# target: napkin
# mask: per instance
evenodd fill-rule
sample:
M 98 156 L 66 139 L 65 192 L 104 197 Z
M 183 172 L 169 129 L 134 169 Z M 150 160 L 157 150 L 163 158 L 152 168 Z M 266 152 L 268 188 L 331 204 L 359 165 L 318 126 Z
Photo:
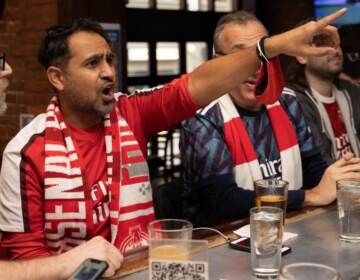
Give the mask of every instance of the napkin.
M 250 239 L 250 225 L 248 224 L 244 226 L 243 226 L 238 229 L 234 231 L 233 232 L 238 235 L 244 237 L 249 237 Z M 283 243 L 288 241 L 297 237 L 298 235 L 297 233 L 285 232 L 284 231 L 283 238 Z

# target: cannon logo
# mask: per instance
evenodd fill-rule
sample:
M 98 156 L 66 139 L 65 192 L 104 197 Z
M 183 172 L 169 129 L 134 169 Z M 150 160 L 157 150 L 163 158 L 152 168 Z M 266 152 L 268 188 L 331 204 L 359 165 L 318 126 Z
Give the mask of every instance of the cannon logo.
M 129 228 L 129 234 L 123 241 L 120 247 L 120 250 L 122 253 L 140 248 L 148 245 L 148 235 L 143 231 L 142 230 L 140 225 L 137 225 L 137 226 Z

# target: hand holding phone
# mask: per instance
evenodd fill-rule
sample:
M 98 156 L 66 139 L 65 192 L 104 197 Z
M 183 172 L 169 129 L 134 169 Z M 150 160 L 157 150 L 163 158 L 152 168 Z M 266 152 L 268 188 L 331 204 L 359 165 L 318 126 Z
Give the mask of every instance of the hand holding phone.
M 106 270 L 108 268 L 108 264 L 107 262 L 94 259 L 86 259 L 76 270 L 70 277 L 68 280 L 95 280 L 100 279 L 100 278 Z
M 251 252 L 251 245 L 250 238 L 246 237 L 239 237 L 241 238 L 234 239 L 229 241 L 229 246 L 233 249 L 247 252 Z M 291 252 L 291 247 L 283 245 L 281 251 L 281 252 L 283 256 Z

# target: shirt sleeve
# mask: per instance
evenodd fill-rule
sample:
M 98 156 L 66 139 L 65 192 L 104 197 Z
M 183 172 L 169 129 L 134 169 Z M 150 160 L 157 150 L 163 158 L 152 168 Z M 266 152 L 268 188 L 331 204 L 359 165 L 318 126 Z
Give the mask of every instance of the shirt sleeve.
M 322 156 L 319 150 L 318 152 L 313 154 L 314 155 L 309 155 L 302 157 L 303 179 L 303 188 L 306 189 L 310 189 L 316 186 L 320 181 L 322 177 L 328 166 L 328 165 L 322 157 Z
M 200 209 L 203 209 L 202 217 L 203 221 L 212 221 L 209 223 L 218 223 L 224 219 L 234 219 L 243 217 L 249 215 L 249 209 L 255 206 L 255 192 L 238 187 L 235 181 L 232 173 L 228 173 L 209 177 L 199 182 L 193 186 L 197 194 L 201 199 L 199 201 Z M 203 211 L 208 208 L 210 211 Z M 205 203 L 209 205 L 200 205 Z
M 285 84 L 283 74 L 279 57 L 275 57 L 266 63 L 262 63 L 260 69 L 260 73 L 259 77 L 256 82 L 255 89 L 255 98 L 263 104 L 272 104 L 277 101 L 280 97 Z
M 190 95 L 188 88 L 188 75 L 182 75 L 180 78 L 176 79 L 169 83 L 159 87 L 147 90 L 138 91 L 129 97 L 129 102 L 134 102 L 138 111 L 138 116 L 141 116 L 142 126 L 145 133 L 145 137 L 148 139 L 155 134 L 161 131 L 168 130 L 174 127 L 183 120 L 194 116 L 196 112 L 200 107 L 199 105 L 195 104 Z
M 51 256 L 47 250 L 43 231 L 35 231 L 37 232 L 23 233 L 4 233 L 3 238 L 1 244 L 3 248 L 5 248 L 8 257 L 12 260 L 23 259 L 21 260 L 28 259 L 34 259 L 32 258 Z
M 287 211 L 291 211 L 299 209 L 303 203 L 303 202 L 305 198 L 305 190 L 301 189 L 297 190 L 292 190 L 288 192 Z
M 6 248 L 12 259 L 16 259 L 24 257 L 34 257 L 38 252 L 42 252 L 37 256 L 43 256 L 46 248 L 43 230 L 44 229 L 43 214 L 43 187 L 40 178 L 40 173 L 44 166 L 43 155 L 41 149 L 33 149 L 33 147 L 44 147 L 43 142 L 43 138 L 36 135 L 32 136 L 24 142 L 21 138 L 25 135 L 20 135 L 20 137 L 16 136 L 8 145 L 4 153 L 3 158 L 0 181 L 0 229 L 3 233 L 2 246 Z

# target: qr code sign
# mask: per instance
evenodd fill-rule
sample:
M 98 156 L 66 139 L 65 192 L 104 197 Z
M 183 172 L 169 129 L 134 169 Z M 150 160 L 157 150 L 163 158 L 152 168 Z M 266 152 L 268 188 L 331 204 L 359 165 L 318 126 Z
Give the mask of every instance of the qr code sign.
M 152 280 L 208 280 L 208 263 L 206 262 L 186 261 L 188 262 L 176 261 L 177 262 L 172 261 L 154 260 L 150 260 L 149 273 L 149 279 Z

